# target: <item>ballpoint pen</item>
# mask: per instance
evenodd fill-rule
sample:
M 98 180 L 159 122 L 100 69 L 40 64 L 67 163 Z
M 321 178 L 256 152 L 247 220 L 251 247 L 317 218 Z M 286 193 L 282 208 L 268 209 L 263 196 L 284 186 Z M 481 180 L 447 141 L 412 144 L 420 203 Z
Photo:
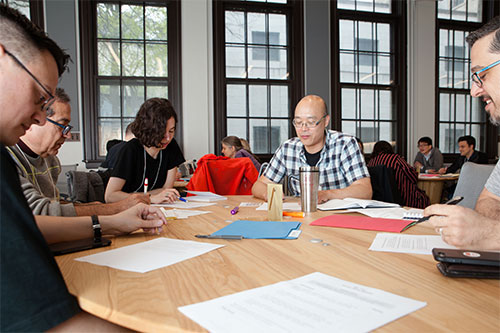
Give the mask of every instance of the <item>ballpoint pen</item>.
M 183 202 L 187 202 L 187 200 L 182 197 L 179 197 L 178 199 Z
M 412 222 L 402 229 L 401 232 L 417 224 L 427 221 L 433 216 L 436 216 L 434 215 L 428 215 L 430 216 L 423 217 L 416 221 Z M 459 196 L 455 197 L 444 203 L 447 205 L 455 205 L 457 204 L 464 199 L 464 197 Z
M 239 235 L 196 235 L 194 236 L 198 238 L 215 239 L 229 239 L 240 240 L 244 238 L 243 236 Z
M 148 190 L 148 178 L 145 178 L 144 183 L 144 194 L 147 194 Z
M 239 208 L 237 205 L 235 208 L 231 210 L 231 215 L 235 215 L 237 212 L 238 214 Z

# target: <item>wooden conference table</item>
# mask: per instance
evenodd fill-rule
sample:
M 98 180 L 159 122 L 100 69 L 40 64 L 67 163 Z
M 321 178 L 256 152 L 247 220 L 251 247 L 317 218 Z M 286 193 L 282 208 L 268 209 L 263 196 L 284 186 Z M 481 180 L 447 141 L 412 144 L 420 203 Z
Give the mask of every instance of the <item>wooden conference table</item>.
M 454 181 L 459 178 L 458 174 L 443 175 L 433 174 L 420 174 L 418 180 L 417 185 L 421 190 L 425 191 L 430 200 L 430 204 L 440 203 L 441 201 L 442 193 L 445 181 Z
M 205 330 L 178 311 L 177 307 L 191 304 L 282 281 L 296 278 L 317 271 L 342 279 L 414 299 L 427 302 L 427 306 L 378 329 L 382 332 L 427 332 L 431 331 L 472 332 L 500 332 L 500 280 L 460 279 L 447 278 L 441 275 L 432 256 L 368 251 L 369 247 L 377 232 L 349 229 L 309 226 L 310 222 L 332 212 L 316 212 L 302 220 L 302 233 L 297 240 L 201 240 L 226 246 L 197 257 L 167 267 L 142 274 L 118 270 L 73 260 L 78 257 L 153 239 L 157 237 L 138 233 L 114 239 L 111 247 L 70 254 L 56 258 L 71 293 L 77 296 L 80 306 L 85 310 L 97 316 L 138 331 L 159 332 L 183 331 L 196 332 Z M 196 208 L 213 212 L 183 220 L 171 221 L 161 236 L 187 240 L 198 240 L 193 235 L 211 233 L 227 225 L 229 220 L 243 219 L 266 220 L 267 212 L 244 207 L 234 216 L 230 216 L 230 210 L 242 202 L 256 201 L 249 196 L 232 196 L 226 201 L 220 201 L 214 206 Z M 423 223 L 407 230 L 406 234 L 435 234 L 433 229 Z M 331 245 L 310 242 L 315 237 Z

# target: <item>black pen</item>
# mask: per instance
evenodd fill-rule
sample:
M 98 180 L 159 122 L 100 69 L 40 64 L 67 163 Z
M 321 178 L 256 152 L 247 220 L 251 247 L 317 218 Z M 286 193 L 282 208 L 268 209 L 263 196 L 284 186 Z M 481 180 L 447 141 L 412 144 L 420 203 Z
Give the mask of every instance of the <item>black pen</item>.
M 404 228 L 400 231 L 403 231 L 417 224 L 424 222 L 428 220 L 433 216 L 436 216 L 434 215 L 428 215 L 430 216 L 423 217 L 418 220 L 413 222 L 409 224 Z M 457 196 L 449 200 L 450 201 L 445 202 L 445 204 L 450 205 L 455 205 L 462 201 L 464 198 L 465 197 Z
M 229 239 L 240 240 L 244 238 L 243 236 L 239 235 L 196 235 L 194 236 L 198 238 L 215 239 Z

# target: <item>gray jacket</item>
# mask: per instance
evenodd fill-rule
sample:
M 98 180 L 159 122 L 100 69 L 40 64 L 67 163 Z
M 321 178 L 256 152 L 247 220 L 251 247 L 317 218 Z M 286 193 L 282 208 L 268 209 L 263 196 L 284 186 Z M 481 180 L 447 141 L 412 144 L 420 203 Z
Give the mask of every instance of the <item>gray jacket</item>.
M 420 162 L 423 166 L 423 167 L 420 172 L 427 172 L 427 170 L 432 169 L 436 171 L 438 171 L 443 165 L 443 158 L 442 154 L 438 148 L 433 147 L 430 152 L 430 156 L 428 160 L 425 157 L 421 152 L 418 152 L 414 160 L 413 164 L 415 164 L 415 162 Z

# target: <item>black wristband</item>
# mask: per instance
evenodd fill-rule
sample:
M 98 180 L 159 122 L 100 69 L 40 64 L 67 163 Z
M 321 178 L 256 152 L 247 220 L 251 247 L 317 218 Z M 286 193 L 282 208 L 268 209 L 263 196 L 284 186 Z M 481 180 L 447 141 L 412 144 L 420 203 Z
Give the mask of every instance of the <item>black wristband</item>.
M 94 233 L 94 241 L 97 242 L 101 242 L 101 238 L 102 234 L 101 231 L 101 226 L 98 219 L 98 216 L 94 215 L 91 216 L 92 222 L 92 226 Z

